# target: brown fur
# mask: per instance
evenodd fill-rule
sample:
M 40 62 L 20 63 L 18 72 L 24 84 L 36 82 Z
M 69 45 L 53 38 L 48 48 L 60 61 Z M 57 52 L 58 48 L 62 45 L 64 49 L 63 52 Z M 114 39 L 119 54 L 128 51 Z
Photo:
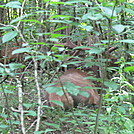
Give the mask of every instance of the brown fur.
M 69 69 L 71 70 L 67 70 L 60 78 L 60 79 L 63 85 L 65 81 L 66 82 L 70 82 L 77 86 L 78 86 L 82 87 L 78 89 L 81 91 L 84 91 L 88 93 L 89 95 L 89 97 L 85 97 L 79 94 L 77 94 L 77 96 L 72 95 L 66 92 L 66 95 L 60 96 L 55 93 L 53 93 L 49 94 L 49 98 L 50 104 L 52 107 L 56 107 L 57 105 L 51 102 L 51 100 L 56 100 L 60 101 L 64 104 L 64 108 L 66 109 L 70 109 L 71 108 L 75 105 L 78 105 L 79 103 L 88 104 L 86 105 L 91 104 L 97 104 L 97 105 L 99 104 L 100 96 L 99 96 L 97 91 L 96 89 L 92 89 L 91 87 L 95 87 L 91 81 L 87 79 L 84 79 L 84 77 L 88 77 L 88 74 L 85 73 L 79 70 L 75 69 Z M 90 86 L 90 89 L 82 89 L 84 88 L 81 88 L 86 86 Z M 60 81 L 59 83 L 53 86 L 60 87 L 61 87 Z
M 14 60 L 17 61 L 21 60 L 20 59 L 20 54 L 16 54 L 12 55 L 12 52 L 15 50 L 21 48 L 19 47 L 8 47 L 10 48 L 5 49 L 7 48 L 3 48 L 0 52 L 0 62 L 3 63 L 4 63 L 4 61 L 3 57 L 6 56 L 6 61 L 5 59 L 6 63 L 5 61 L 6 64 Z

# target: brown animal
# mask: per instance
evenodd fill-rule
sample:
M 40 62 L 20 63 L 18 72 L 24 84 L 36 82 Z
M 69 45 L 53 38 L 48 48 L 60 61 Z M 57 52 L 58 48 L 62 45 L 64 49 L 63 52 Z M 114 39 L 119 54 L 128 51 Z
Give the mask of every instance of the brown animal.
M 19 61 L 20 57 L 20 54 L 16 54 L 12 55 L 12 52 L 15 50 L 21 48 L 19 47 L 10 47 L 6 48 L 3 48 L 0 52 L 0 62 L 2 63 L 6 63 L 6 64 L 15 60 L 15 61 Z M 4 59 L 5 56 L 5 61 Z
M 88 74 L 76 69 L 69 69 L 71 70 L 68 70 L 60 77 L 60 81 L 58 81 L 58 84 L 57 81 L 53 83 L 56 83 L 54 86 L 57 87 L 62 87 L 61 91 L 62 90 L 64 90 L 64 95 L 60 96 L 55 93 L 50 93 L 48 96 L 50 104 L 50 106 L 54 107 L 58 106 L 56 104 L 51 101 L 54 100 L 60 101 L 64 104 L 64 108 L 67 109 L 69 109 L 73 107 L 74 106 L 78 105 L 80 103 L 87 104 L 85 105 L 94 104 L 98 105 L 99 104 L 100 96 L 98 94 L 97 90 L 93 88 L 95 87 L 93 83 L 88 79 L 84 79 L 84 78 L 89 76 Z M 76 85 L 72 87 L 71 86 L 67 88 L 71 88 L 69 89 L 67 89 L 66 91 L 64 84 L 65 82 L 69 82 L 74 84 L 72 85 Z M 73 92 L 73 90 L 75 90 L 75 86 L 81 87 L 77 89 L 79 90 L 74 91 L 75 92 L 79 91 L 78 94 L 74 95 L 67 91 L 69 91 Z M 86 97 L 80 94 L 80 92 L 84 92 L 87 96 Z M 89 87 L 87 88 L 83 89 L 85 88 L 83 87 Z M 72 90 L 70 89 L 72 88 Z

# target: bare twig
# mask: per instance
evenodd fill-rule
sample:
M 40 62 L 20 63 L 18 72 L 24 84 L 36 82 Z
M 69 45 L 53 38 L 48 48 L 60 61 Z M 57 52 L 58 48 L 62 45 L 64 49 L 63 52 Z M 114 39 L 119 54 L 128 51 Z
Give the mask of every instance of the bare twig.
M 37 62 L 35 58 L 33 58 L 34 64 L 34 69 L 35 81 L 37 90 L 38 98 L 38 104 L 37 117 L 37 122 L 36 126 L 35 131 L 38 131 L 39 130 L 41 115 L 41 96 L 40 89 L 38 81 L 38 77 L 37 66 Z
M 19 110 L 17 111 L 20 111 L 20 115 L 21 125 L 21 130 L 23 134 L 27 133 L 25 131 L 24 120 L 24 116 L 23 103 L 23 97 L 22 93 L 23 95 L 22 89 L 22 85 L 20 81 L 16 78 L 17 84 L 17 86 L 16 86 L 18 89 L 18 94 L 19 104 L 18 108 Z

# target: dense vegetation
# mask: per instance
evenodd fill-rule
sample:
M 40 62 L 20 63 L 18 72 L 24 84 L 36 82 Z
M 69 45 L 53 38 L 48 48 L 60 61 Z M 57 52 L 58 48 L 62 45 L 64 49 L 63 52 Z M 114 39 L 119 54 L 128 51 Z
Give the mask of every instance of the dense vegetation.
M 69 134 L 81 133 L 108 134 L 134 134 L 134 48 L 134 4 L 132 0 L 47 0 L 21 0 L 17 1 L 5 0 L 4 1 L 0 0 L 0 83 L 0 134 L 15 133 L 20 133 L 27 134 L 32 133 L 39 134 L 43 133 L 56 134 L 62 133 Z M 72 110 L 65 111 L 59 108 L 53 108 L 46 105 L 45 94 L 45 89 L 49 86 L 53 79 L 57 79 L 66 69 L 73 68 L 84 70 L 84 71 L 96 66 L 99 67 L 99 73 L 100 77 L 94 78 L 91 75 L 90 79 L 94 79 L 96 81 L 101 98 L 99 106 L 97 107 L 78 106 Z

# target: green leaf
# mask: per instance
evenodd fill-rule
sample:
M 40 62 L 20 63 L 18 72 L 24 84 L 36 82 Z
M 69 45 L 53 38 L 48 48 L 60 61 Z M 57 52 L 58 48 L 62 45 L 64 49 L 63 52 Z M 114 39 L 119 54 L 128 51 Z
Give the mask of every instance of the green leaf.
M 133 121 L 129 120 L 131 119 L 125 118 L 126 120 L 124 126 L 128 129 L 126 130 L 133 131 L 134 124 Z
M 47 124 L 45 125 L 50 126 L 57 129 L 60 129 L 60 125 L 52 123 L 44 122 L 44 124 Z
M 24 112 L 29 112 L 25 115 L 36 116 L 37 115 L 35 111 L 29 110 L 30 111 L 26 111 Z
M 55 93 L 61 90 L 61 87 L 51 86 L 52 87 L 47 87 L 45 90 L 49 93 Z
M 31 104 L 23 103 L 23 107 L 24 106 L 28 109 L 33 105 Z
M 52 132 L 57 130 L 53 129 L 46 129 L 45 132 L 45 134 L 47 134 L 47 132 Z
M 134 43 L 134 40 L 130 39 L 126 39 L 124 40 L 120 40 L 120 42 L 129 43 Z
M 18 32 L 16 31 L 12 31 L 7 33 L 2 37 L 2 43 L 8 42 L 9 41 L 18 35 Z
M 12 29 L 12 27 L 0 27 L 0 29 L 7 30 Z
M 103 11 L 104 9 L 104 13 L 108 18 L 109 16 L 109 18 L 113 16 L 117 16 L 116 13 L 115 9 L 113 12 L 113 9 L 112 9 L 108 7 L 102 7 Z
M 103 17 L 100 13 L 96 14 L 88 13 L 84 15 L 83 14 L 82 20 L 90 19 L 91 20 L 98 20 L 103 18 Z
M 119 24 L 120 25 L 115 25 L 114 24 L 113 29 L 118 33 L 124 32 L 123 31 L 125 27 L 123 25 Z
M 125 114 L 126 112 L 125 108 L 121 106 L 118 106 L 118 110 L 116 110 L 122 114 Z
M 65 36 L 67 35 L 61 34 L 51 34 L 52 38 L 56 38 Z
M 68 18 L 72 18 L 72 16 L 62 15 L 54 15 L 49 18 L 62 18 L 60 19 Z
M 89 54 L 99 54 L 103 52 L 104 50 L 104 48 L 93 48 L 87 52 L 91 53 Z
M 90 31 L 94 28 L 91 26 L 87 26 L 79 25 L 79 27 L 80 27 L 87 31 Z
M 66 27 L 67 29 L 67 26 L 63 26 L 63 27 L 56 28 L 54 31 L 54 32 L 65 29 Z
M 92 48 L 88 46 L 78 46 L 72 49 L 84 49 L 87 50 L 85 49 L 89 50 Z
M 134 15 L 134 11 L 130 9 L 126 8 L 124 8 L 124 12 L 125 11 L 131 14 L 132 15 Z
M 24 68 L 26 66 L 20 63 L 10 63 L 9 66 L 12 71 L 20 68 Z
M 8 2 L 6 5 L 6 7 L 13 8 L 21 8 L 21 3 L 18 1 L 11 1 L 13 2 Z
M 45 25 L 39 21 L 37 20 L 33 20 L 35 19 L 31 20 L 21 20 L 19 21 L 28 22 L 32 22 L 37 23 L 45 27 Z
M 63 109 L 64 107 L 64 106 L 62 102 L 60 101 L 54 100 L 52 100 L 50 101 L 57 105 L 62 107 Z
M 127 66 L 129 67 L 125 67 L 124 70 L 126 72 L 130 71 L 128 72 L 134 72 L 134 66 Z
M 34 131 L 34 134 L 44 134 L 46 132 L 44 131 Z
M 2 74 L 6 71 L 5 70 L 4 68 L 0 67 L 0 74 Z
M 27 47 L 28 48 L 23 48 L 15 49 L 12 53 L 12 55 L 22 53 L 31 52 L 31 49 Z
M 81 87 L 77 86 L 70 82 L 64 82 L 63 85 L 64 89 L 66 89 L 68 93 L 69 92 L 71 94 L 76 96 L 79 92 L 79 89 L 77 89 Z
M 5 89 L 4 88 L 4 92 L 8 94 L 13 94 L 15 93 L 9 90 Z
M 31 15 L 32 14 L 28 14 L 24 15 L 20 17 L 18 17 L 10 22 L 10 24 L 12 24 L 21 20 Z
M 0 128 L 5 129 L 9 127 L 8 125 L 0 125 Z
M 117 90 L 118 86 L 117 83 L 116 83 L 112 81 L 106 81 L 105 80 L 104 85 L 113 89 L 113 90 Z
M 85 91 L 84 91 L 79 91 L 79 94 L 87 98 L 91 95 L 87 92 Z

